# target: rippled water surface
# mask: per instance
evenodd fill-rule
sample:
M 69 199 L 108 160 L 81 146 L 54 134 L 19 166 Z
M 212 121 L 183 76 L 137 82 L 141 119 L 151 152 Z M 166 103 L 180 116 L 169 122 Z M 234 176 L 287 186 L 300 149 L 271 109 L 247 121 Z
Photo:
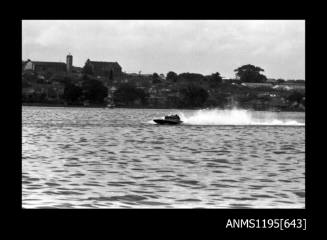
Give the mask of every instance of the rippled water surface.
M 188 208 L 305 208 L 305 154 L 304 113 L 251 113 L 240 111 L 233 112 L 177 110 L 77 108 L 23 107 L 22 144 L 22 207 L 27 208 Z M 181 114 L 184 124 L 176 126 L 163 126 L 154 124 L 150 119 L 159 118 L 170 113 Z M 263 124 L 258 124 L 259 118 Z

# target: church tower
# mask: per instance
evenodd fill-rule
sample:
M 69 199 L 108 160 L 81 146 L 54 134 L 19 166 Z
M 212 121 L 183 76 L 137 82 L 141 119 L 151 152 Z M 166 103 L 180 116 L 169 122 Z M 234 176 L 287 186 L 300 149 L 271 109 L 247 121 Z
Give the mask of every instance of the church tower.
M 66 71 L 69 73 L 73 72 L 72 71 L 73 56 L 69 53 L 66 58 Z

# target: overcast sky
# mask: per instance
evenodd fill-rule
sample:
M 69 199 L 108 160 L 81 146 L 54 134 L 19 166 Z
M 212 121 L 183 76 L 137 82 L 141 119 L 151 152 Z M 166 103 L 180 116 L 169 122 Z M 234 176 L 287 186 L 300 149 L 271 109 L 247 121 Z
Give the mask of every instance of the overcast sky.
M 113 20 L 99 21 L 91 20 L 79 21 L 65 20 L 61 21 L 45 20 L 23 20 L 22 25 L 22 60 L 30 59 L 37 61 L 54 61 L 65 62 L 66 55 L 70 52 L 73 56 L 73 65 L 82 67 L 88 58 L 95 61 L 118 61 L 125 72 L 160 73 L 166 74 L 169 70 L 177 73 L 190 72 L 205 74 L 220 72 L 222 76 L 229 78 L 235 76 L 233 70 L 245 64 L 251 64 L 259 66 L 265 70 L 264 74 L 269 78 L 300 79 L 305 79 L 305 20 L 299 20 L 245 20 L 136 20 Z

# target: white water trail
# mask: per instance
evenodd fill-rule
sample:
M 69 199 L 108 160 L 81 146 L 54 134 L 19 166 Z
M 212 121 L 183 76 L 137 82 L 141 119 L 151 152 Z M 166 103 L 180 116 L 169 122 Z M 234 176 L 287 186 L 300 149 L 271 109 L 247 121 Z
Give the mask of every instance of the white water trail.
M 199 110 L 193 113 L 189 114 L 185 114 L 182 112 L 178 113 L 184 123 L 184 124 L 193 125 L 274 125 L 297 126 L 305 126 L 305 123 L 299 121 L 295 119 L 279 119 L 278 116 L 279 114 L 272 112 L 256 112 L 248 110 L 241 109 L 221 110 L 216 109 L 212 110 Z

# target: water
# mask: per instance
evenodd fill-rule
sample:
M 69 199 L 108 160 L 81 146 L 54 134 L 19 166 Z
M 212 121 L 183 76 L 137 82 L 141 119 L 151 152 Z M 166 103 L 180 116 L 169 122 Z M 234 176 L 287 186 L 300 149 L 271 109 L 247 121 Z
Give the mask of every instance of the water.
M 305 208 L 305 154 L 304 113 L 288 113 L 254 112 L 242 110 L 221 111 L 217 110 L 204 110 L 200 111 L 184 110 L 127 109 L 73 108 L 23 107 L 22 146 L 22 207 L 27 208 Z M 163 126 L 154 124 L 150 119 L 159 118 L 170 113 L 178 113 L 185 124 L 174 126 Z

